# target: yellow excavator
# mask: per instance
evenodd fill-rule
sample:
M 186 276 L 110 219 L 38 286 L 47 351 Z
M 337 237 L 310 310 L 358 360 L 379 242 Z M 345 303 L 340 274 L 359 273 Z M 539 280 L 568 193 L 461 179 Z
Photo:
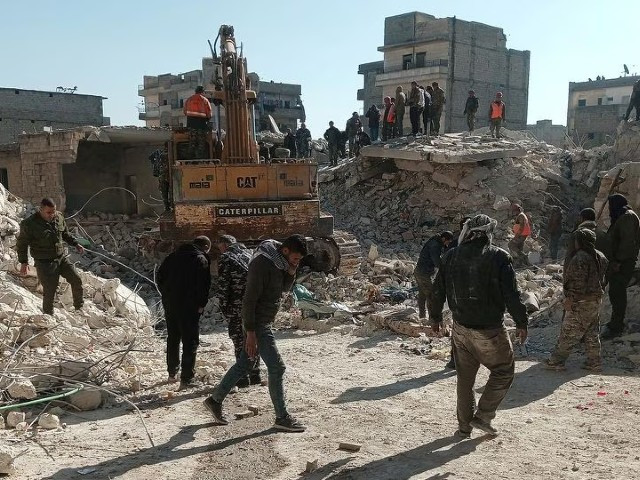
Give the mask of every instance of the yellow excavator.
M 233 26 L 222 25 L 214 45 L 211 49 L 216 72 L 212 90 L 204 92 L 213 101 L 216 129 L 206 135 L 208 158 L 190 158 L 189 131 L 183 128 L 174 128 L 168 147 L 168 161 L 174 209 L 160 217 L 160 235 L 150 245 L 148 237 L 143 249 L 165 251 L 178 242 L 191 239 L 198 235 L 206 235 L 213 239 L 222 234 L 230 234 L 249 246 L 268 238 L 283 239 L 296 232 L 307 237 L 310 252 L 308 263 L 315 271 L 351 273 L 359 266 L 361 255 L 360 247 L 354 236 L 334 230 L 333 216 L 321 212 L 318 192 L 317 163 L 310 159 L 275 159 L 268 163 L 260 159 L 256 139 L 254 111 L 256 92 L 250 89 L 246 58 L 237 50 Z M 219 41 L 220 54 L 215 53 Z

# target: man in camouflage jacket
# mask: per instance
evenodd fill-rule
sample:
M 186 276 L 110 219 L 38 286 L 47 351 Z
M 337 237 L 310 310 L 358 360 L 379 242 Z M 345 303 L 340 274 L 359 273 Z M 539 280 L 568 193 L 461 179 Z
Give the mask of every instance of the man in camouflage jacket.
M 564 370 L 564 364 L 574 346 L 584 340 L 587 360 L 583 367 L 588 370 L 597 371 L 601 370 L 601 347 L 599 335 L 600 326 L 599 321 L 599 312 L 606 282 L 605 277 L 607 270 L 608 263 L 603 253 L 595 249 L 596 235 L 593 231 L 586 228 L 581 228 L 574 233 L 576 251 L 569 262 L 565 271 L 563 281 L 565 300 L 565 315 L 556 347 L 550 357 L 546 362 L 546 368 L 556 370 Z
M 221 253 L 218 263 L 218 286 L 216 295 L 219 301 L 219 308 L 228 320 L 228 328 L 229 336 L 233 342 L 236 359 L 238 359 L 244 348 L 244 333 L 242 323 L 242 304 L 247 281 L 248 265 L 251 258 L 251 252 L 242 244 L 237 242 L 233 236 L 223 234 L 218 240 L 217 246 Z M 253 384 L 260 384 L 261 380 L 260 373 L 260 357 L 256 356 L 249 376 L 241 379 L 236 385 L 242 389 Z

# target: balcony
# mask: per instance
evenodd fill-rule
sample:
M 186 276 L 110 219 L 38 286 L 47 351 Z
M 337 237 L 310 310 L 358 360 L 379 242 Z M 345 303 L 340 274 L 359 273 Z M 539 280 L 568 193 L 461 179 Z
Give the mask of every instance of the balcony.
M 401 83 L 405 82 L 409 80 L 431 77 L 444 76 L 448 75 L 448 60 L 432 60 L 425 62 L 425 66 L 421 67 L 411 68 L 382 73 L 377 75 L 375 85 L 378 87 Z

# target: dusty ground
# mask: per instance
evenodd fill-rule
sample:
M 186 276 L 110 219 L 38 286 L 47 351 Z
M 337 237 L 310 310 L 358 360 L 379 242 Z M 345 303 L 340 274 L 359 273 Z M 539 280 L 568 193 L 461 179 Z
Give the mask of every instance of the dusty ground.
M 138 401 L 156 446 L 151 448 L 136 414 L 121 406 L 62 417 L 69 427 L 63 432 L 42 432 L 36 441 L 11 442 L 19 449 L 29 451 L 16 460 L 18 478 L 29 479 L 284 479 L 474 479 L 478 478 L 635 479 L 640 468 L 640 442 L 636 434 L 640 408 L 640 379 L 627 371 L 606 367 L 603 374 L 587 375 L 579 369 L 580 355 L 571 358 L 568 372 L 547 372 L 538 365 L 546 346 L 556 327 L 532 331 L 528 358 L 517 361 L 517 378 L 494 424 L 502 433 L 495 440 L 474 432 L 471 440 L 456 442 L 452 435 L 455 430 L 455 374 L 444 369 L 444 362 L 412 354 L 399 346 L 408 340 L 383 332 L 364 338 L 333 333 L 321 334 L 288 330 L 278 333 L 278 342 L 287 365 L 286 388 L 291 412 L 308 424 L 307 432 L 300 434 L 274 432 L 271 406 L 266 387 L 252 387 L 228 398 L 225 407 L 229 414 L 246 409 L 250 403 L 261 406 L 260 416 L 232 422 L 228 427 L 213 426 L 202 404 L 204 390 L 181 394 L 167 400 L 166 392 L 175 387 L 158 386 L 142 391 Z M 336 450 L 340 441 L 363 444 L 358 453 Z M 318 459 L 319 470 L 311 474 L 303 474 L 307 461 Z M 229 342 L 222 332 L 205 337 L 210 342 Z M 158 341 L 158 357 L 162 356 L 162 345 Z M 154 380 L 165 377 L 160 369 Z

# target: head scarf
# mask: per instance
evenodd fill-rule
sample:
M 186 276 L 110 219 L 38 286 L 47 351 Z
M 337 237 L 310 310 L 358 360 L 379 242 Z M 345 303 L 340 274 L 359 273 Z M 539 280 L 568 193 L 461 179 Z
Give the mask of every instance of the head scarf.
M 596 238 L 595 232 L 589 229 L 585 228 L 579 228 L 575 233 L 575 237 L 577 245 L 579 249 L 584 251 L 592 257 L 595 261 L 598 267 L 598 270 L 601 276 L 604 273 L 601 258 L 598 254 L 595 248 Z
M 479 214 L 465 222 L 463 226 L 457 243 L 460 244 L 482 237 L 488 238 L 490 244 L 493 238 L 493 233 L 497 225 L 497 221 L 484 214 Z
M 612 223 L 613 223 L 629 209 L 627 200 L 625 196 L 621 194 L 613 194 L 608 197 L 609 203 L 609 210 Z

